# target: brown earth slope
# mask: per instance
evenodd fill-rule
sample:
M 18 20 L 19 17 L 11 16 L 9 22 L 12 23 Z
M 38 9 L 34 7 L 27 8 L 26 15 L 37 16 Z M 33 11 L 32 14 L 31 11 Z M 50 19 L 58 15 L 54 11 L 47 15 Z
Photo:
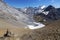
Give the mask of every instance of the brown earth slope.
M 34 30 L 31 32 L 27 34 L 25 34 L 21 37 L 22 39 L 23 40 L 60 40 L 60 20 L 58 20 L 56 21 L 51 23 L 45 27 L 40 29 Z
M 26 29 L 22 27 L 24 25 L 20 25 L 20 27 L 18 26 L 16 26 L 2 19 L 0 19 L 0 37 L 1 37 L 6 33 L 7 29 L 11 32 L 18 36 L 21 36 L 26 33 L 30 31 L 29 29 Z

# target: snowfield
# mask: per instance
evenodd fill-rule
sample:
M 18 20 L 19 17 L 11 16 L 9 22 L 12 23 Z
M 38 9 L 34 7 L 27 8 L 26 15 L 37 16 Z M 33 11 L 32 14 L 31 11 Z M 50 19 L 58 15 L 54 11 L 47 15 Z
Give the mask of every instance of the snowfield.
M 28 27 L 26 28 L 32 29 L 36 29 L 41 28 L 45 26 L 44 24 L 40 23 L 32 22 L 35 23 L 31 25 L 27 25 Z

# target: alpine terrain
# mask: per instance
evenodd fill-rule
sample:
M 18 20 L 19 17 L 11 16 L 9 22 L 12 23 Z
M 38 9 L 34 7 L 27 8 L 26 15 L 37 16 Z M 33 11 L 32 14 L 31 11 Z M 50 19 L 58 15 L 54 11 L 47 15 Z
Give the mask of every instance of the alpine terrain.
M 46 5 L 35 7 L 29 7 L 19 8 L 13 7 L 8 4 L 5 2 L 3 1 L 5 0 L 0 0 L 0 40 L 60 40 L 60 8 L 57 8 L 52 5 L 44 6 Z

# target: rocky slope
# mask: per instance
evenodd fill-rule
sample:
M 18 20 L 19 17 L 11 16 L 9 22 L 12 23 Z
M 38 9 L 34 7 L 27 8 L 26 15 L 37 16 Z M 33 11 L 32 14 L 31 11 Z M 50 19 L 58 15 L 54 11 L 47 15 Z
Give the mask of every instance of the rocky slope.
M 22 36 L 23 34 L 29 32 L 30 30 L 29 29 L 25 29 L 25 27 L 27 27 L 27 24 L 28 22 L 27 21 L 29 21 L 29 18 L 28 15 L 25 14 L 23 14 L 23 12 L 17 10 L 18 10 L 10 6 L 4 2 L 3 0 L 0 0 L 0 40 L 2 40 L 4 36 L 3 35 L 5 34 L 7 29 L 12 33 L 14 33 L 15 35 L 17 35 L 17 36 Z M 29 31 L 28 30 L 29 30 Z M 1 39 L 2 38 L 2 39 Z M 5 39 L 4 40 L 5 40 Z
M 18 11 L 18 10 L 10 6 L 3 1 L 1 0 L 0 3 L 0 18 L 9 22 L 12 24 L 19 26 L 20 26 L 20 24 L 27 26 L 25 25 L 29 24 L 29 21 L 31 21 L 30 17 L 22 12 L 23 11 Z
M 35 30 L 33 30 L 30 32 L 25 34 L 21 37 L 22 39 L 23 40 L 60 40 L 60 20 L 56 20 L 58 21 L 55 21 L 43 28 Z

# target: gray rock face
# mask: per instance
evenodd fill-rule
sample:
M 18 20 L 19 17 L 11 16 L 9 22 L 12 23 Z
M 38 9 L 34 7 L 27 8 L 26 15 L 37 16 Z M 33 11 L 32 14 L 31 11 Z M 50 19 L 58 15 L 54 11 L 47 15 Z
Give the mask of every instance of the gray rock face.
M 22 13 L 24 12 L 19 11 L 16 9 L 6 4 L 5 2 L 1 1 L 0 2 L 0 18 L 4 19 L 11 23 L 15 25 L 19 25 L 17 24 L 21 25 L 20 24 L 26 25 L 30 23 L 27 21 L 31 21 L 31 19 L 29 19 L 29 16 L 25 14 Z

